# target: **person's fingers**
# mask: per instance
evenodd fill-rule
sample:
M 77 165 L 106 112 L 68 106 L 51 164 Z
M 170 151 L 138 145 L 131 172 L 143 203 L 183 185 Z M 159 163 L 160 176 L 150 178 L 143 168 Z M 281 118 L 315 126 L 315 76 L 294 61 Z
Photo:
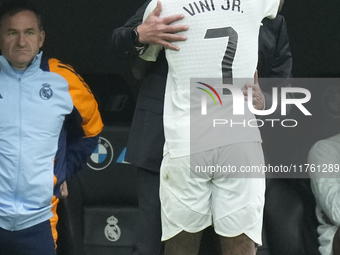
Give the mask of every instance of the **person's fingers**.
M 180 41 L 184 41 L 188 38 L 187 37 L 183 35 L 171 34 L 164 34 L 162 37 L 163 40 L 170 42 Z
M 154 10 L 150 13 L 150 15 L 154 15 L 158 17 L 159 17 L 162 10 L 162 5 L 160 1 L 157 1 L 157 5 Z
M 249 91 L 248 90 L 248 88 L 251 88 L 253 91 L 254 88 L 254 84 L 246 83 L 243 88 L 243 90 Z
M 170 49 L 178 51 L 180 50 L 179 46 L 172 44 L 168 41 L 163 41 L 159 44 L 168 49 Z
M 66 181 L 64 181 L 61 185 L 60 189 L 61 193 L 61 198 L 66 198 L 68 195 L 68 190 Z
M 185 16 L 182 14 L 176 14 L 174 15 L 168 16 L 163 18 L 164 25 L 165 24 L 169 25 L 176 21 L 183 19 Z
M 246 87 L 244 86 L 241 90 L 243 94 L 243 95 L 247 96 L 248 92 Z
M 169 33 L 176 33 L 185 31 L 189 29 L 190 28 L 186 25 L 167 25 L 164 30 L 164 32 Z
M 257 84 L 258 82 L 258 73 L 257 68 L 254 75 L 254 84 Z
M 244 87 L 247 89 L 252 87 L 252 84 L 248 83 L 246 83 Z

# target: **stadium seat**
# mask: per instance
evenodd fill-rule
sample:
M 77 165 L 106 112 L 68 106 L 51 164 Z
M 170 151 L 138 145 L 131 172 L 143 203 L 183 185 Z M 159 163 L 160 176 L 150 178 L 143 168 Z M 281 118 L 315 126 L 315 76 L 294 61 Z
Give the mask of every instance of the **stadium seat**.
M 270 254 L 277 255 L 320 255 L 318 248 L 317 229 L 318 223 L 315 214 L 315 201 L 309 185 L 309 179 L 270 179 L 267 186 L 266 195 L 266 201 L 264 217 L 264 225 L 265 223 Z
M 86 167 L 68 182 L 68 188 L 69 194 L 66 199 L 61 200 L 58 210 L 60 218 L 59 227 L 58 255 L 103 255 L 110 254 L 125 255 L 132 254 L 132 246 L 133 228 L 138 208 L 136 188 L 136 169 L 130 164 L 124 161 L 128 134 L 128 127 L 110 125 L 112 126 L 105 126 L 100 136 L 98 146 Z

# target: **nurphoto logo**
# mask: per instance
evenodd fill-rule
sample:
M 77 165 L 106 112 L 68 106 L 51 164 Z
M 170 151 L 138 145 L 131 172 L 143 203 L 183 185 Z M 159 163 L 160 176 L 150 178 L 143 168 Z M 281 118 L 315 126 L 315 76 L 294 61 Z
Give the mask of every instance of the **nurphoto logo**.
M 238 85 L 222 84 L 216 79 L 203 79 L 195 78 L 190 83 L 196 88 L 191 91 L 191 110 L 196 114 L 199 109 L 201 117 L 211 115 L 212 123 L 210 118 L 205 120 L 210 122 L 214 128 L 220 125 L 228 125 L 231 127 L 243 127 L 247 126 L 253 128 L 263 127 L 266 123 L 272 127 L 280 122 L 282 127 L 296 127 L 299 122 L 295 119 L 283 119 L 277 117 L 288 115 L 287 108 L 294 106 L 306 116 L 312 116 L 311 112 L 306 109 L 305 104 L 311 100 L 311 94 L 308 89 L 300 87 L 293 87 L 271 86 L 271 93 L 269 93 L 271 100 L 265 101 L 266 107 L 260 110 L 255 108 L 252 100 L 245 101 L 245 97 L 243 93 L 244 87 L 240 88 L 245 84 L 243 80 L 238 80 Z M 275 112 L 276 118 L 257 118 L 253 115 L 262 116 L 267 116 L 273 114 Z M 253 97 L 253 90 L 250 86 L 247 90 L 248 99 Z M 299 95 L 299 98 L 295 98 L 291 95 Z M 202 85 L 197 87 L 197 84 Z
M 288 104 L 292 104 L 299 108 L 304 115 L 313 115 L 302 105 L 308 102 L 311 98 L 311 93 L 307 89 L 303 88 L 283 87 L 281 90 L 281 115 L 286 115 L 286 107 Z M 213 86 L 216 88 L 228 89 L 231 93 L 233 101 L 233 115 L 244 115 L 244 96 L 242 92 L 241 88 L 231 85 L 220 84 Z M 270 109 L 266 110 L 259 110 L 255 109 L 252 103 L 252 100 L 248 100 L 248 107 L 250 111 L 254 114 L 263 116 L 272 114 L 277 108 L 278 102 L 278 88 L 272 87 L 272 105 Z M 207 102 L 206 95 L 203 93 L 201 102 L 202 106 L 201 111 L 202 115 L 207 115 Z M 285 96 L 290 93 L 300 93 L 305 95 L 305 97 L 296 99 L 288 98 Z M 222 107 L 222 102 L 219 95 L 213 87 L 204 83 L 197 82 L 206 86 L 212 90 L 217 96 L 220 101 Z M 211 96 L 216 104 L 216 102 L 211 93 L 205 89 L 199 88 L 199 89 L 203 90 Z M 248 88 L 248 93 L 250 99 L 253 93 L 252 88 Z

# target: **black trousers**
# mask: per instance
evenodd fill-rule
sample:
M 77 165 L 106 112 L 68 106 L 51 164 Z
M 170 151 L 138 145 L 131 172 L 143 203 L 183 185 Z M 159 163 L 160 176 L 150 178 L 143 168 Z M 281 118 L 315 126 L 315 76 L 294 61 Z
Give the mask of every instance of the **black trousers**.
M 26 229 L 21 230 L 17 231 L 10 231 L 0 228 L 0 254 L 3 255 L 55 255 L 56 253 L 54 240 L 52 234 L 50 221 L 48 220 L 41 223 Z
M 159 172 L 149 170 L 142 168 L 137 168 L 138 182 L 138 196 L 139 210 L 137 222 L 135 228 L 134 255 L 159 255 L 162 249 L 161 234 L 161 219 L 160 212 L 161 214 L 159 194 L 160 177 Z

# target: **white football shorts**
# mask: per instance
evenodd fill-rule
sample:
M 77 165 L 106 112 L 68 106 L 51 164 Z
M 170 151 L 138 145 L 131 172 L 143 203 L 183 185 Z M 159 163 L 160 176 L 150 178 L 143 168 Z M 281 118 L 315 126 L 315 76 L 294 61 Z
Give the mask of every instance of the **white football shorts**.
M 261 143 L 255 142 L 233 144 L 188 156 L 171 159 L 169 153 L 164 156 L 162 163 L 160 177 L 160 190 L 162 225 L 162 241 L 168 240 L 182 231 L 193 233 L 198 232 L 213 224 L 216 234 L 226 237 L 235 237 L 243 233 L 259 245 L 263 244 L 261 240 L 265 186 L 265 178 L 255 178 L 251 173 L 240 171 L 256 166 L 264 166 L 264 160 Z M 228 167 L 232 170 L 237 172 L 227 172 Z

